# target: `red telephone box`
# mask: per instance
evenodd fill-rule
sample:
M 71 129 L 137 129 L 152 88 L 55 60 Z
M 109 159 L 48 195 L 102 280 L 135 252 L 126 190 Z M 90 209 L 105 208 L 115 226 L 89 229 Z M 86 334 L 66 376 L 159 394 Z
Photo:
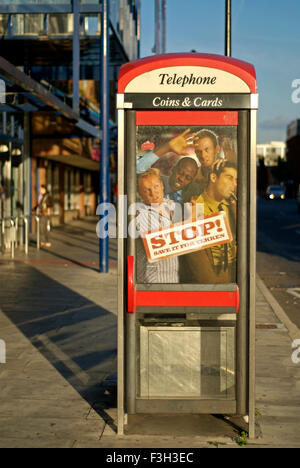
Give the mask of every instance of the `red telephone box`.
M 171 54 L 146 58 L 124 65 L 120 71 L 117 101 L 119 138 L 119 215 L 118 370 L 118 430 L 121 435 L 132 414 L 201 414 L 220 414 L 249 416 L 249 435 L 254 435 L 254 371 L 256 208 L 256 116 L 258 104 L 255 70 L 251 64 L 223 56 L 193 53 L 189 54 Z

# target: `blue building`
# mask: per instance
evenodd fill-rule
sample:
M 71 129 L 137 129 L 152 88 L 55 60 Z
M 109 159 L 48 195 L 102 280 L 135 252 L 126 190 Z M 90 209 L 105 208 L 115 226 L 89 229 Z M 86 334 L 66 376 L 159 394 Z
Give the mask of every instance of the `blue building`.
M 53 225 L 82 216 L 94 214 L 99 194 L 99 164 L 107 164 L 100 155 L 101 143 L 109 135 L 102 133 L 101 118 L 109 122 L 110 136 L 108 143 L 112 173 L 111 180 L 114 184 L 116 140 L 115 96 L 119 69 L 123 63 L 139 57 L 139 0 L 109 0 L 108 29 L 102 23 L 102 12 L 106 13 L 107 0 L 1 0 L 0 9 L 0 183 L 1 190 L 0 217 L 29 215 L 36 204 L 40 185 L 46 184 L 54 197 Z M 104 70 L 105 59 L 102 45 L 105 38 L 109 38 L 108 67 Z M 101 117 L 101 105 L 107 94 L 109 101 L 109 111 L 105 108 Z M 100 84 L 104 75 L 106 86 Z

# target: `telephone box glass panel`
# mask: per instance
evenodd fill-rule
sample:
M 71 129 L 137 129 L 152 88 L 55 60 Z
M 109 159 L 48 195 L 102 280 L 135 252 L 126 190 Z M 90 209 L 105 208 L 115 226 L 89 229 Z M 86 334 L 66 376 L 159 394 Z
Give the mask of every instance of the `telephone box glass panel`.
M 137 125 L 136 147 L 137 189 L 136 227 L 138 233 L 136 247 L 136 261 L 137 283 L 160 283 L 169 284 L 184 283 L 197 284 L 236 283 L 237 241 L 236 237 L 237 185 L 237 125 L 191 126 L 185 125 Z

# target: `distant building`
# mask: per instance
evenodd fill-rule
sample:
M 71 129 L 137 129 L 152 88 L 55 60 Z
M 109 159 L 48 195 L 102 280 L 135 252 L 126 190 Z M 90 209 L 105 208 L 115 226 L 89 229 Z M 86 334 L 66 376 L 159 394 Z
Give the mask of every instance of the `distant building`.
M 263 158 L 264 160 L 265 166 L 276 166 L 278 163 L 278 157 L 285 161 L 286 155 L 286 143 L 279 141 L 273 141 L 261 144 L 257 144 L 257 159 Z
M 289 124 L 287 128 L 287 161 L 290 168 L 290 173 L 293 174 L 293 179 L 294 195 L 296 194 L 300 183 L 300 119 L 297 119 Z

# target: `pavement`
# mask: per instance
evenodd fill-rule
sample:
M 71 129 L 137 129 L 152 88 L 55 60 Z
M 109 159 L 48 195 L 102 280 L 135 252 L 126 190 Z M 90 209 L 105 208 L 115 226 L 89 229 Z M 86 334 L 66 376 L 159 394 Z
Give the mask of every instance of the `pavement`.
M 51 250 L 42 249 L 38 252 L 32 242 L 27 258 L 22 251 L 17 251 L 15 259 L 11 260 L 8 254 L 0 255 L 0 339 L 6 343 L 6 363 L 0 364 L 0 448 L 129 448 L 240 448 L 239 434 L 231 429 L 223 431 L 216 418 L 207 426 L 205 416 L 180 417 L 190 430 L 179 430 L 174 419 L 169 417 L 167 424 L 140 434 L 139 427 L 123 436 L 116 434 L 117 351 L 116 347 L 117 283 L 117 247 L 115 239 L 110 242 L 110 271 L 107 275 L 98 273 L 98 240 L 96 236 L 96 218 L 88 218 L 53 230 Z M 292 348 L 293 341 L 300 338 L 300 330 L 290 320 L 259 277 L 257 281 L 256 342 L 256 398 L 257 418 L 261 433 L 258 438 L 247 441 L 246 447 L 300 447 L 300 363 L 293 363 L 292 353 L 300 358 L 300 354 Z

